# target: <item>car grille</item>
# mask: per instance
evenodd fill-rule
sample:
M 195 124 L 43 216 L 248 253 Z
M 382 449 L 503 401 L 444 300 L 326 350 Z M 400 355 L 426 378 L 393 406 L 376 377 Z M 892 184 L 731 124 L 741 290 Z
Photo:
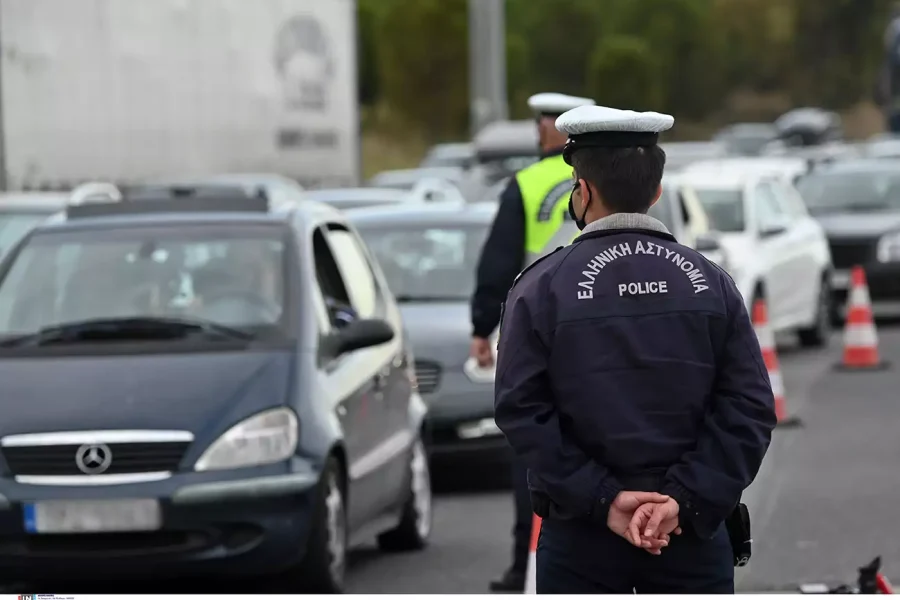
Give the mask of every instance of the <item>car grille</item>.
M 415 368 L 418 389 L 421 394 L 429 394 L 435 392 L 439 385 L 441 373 L 441 368 L 439 364 L 429 361 L 416 361 Z
M 858 265 L 864 265 L 873 259 L 874 251 L 874 242 L 871 240 L 831 240 L 830 245 L 833 264 L 835 268 L 842 269 L 846 269 Z
M 103 475 L 177 471 L 190 442 L 142 442 L 140 443 L 116 443 L 106 444 L 111 454 L 111 460 Z M 46 446 L 16 446 L 3 448 L 2 453 L 12 474 L 18 476 L 75 476 L 87 474 L 79 468 L 76 457 L 83 445 L 48 445 Z

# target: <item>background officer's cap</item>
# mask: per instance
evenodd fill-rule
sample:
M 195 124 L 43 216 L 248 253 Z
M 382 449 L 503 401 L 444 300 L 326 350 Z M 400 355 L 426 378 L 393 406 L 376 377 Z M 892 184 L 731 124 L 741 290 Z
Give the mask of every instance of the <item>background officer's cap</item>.
M 659 133 L 670 129 L 674 123 L 674 118 L 670 115 L 653 112 L 637 112 L 600 106 L 580 106 L 561 114 L 556 121 L 556 129 L 569 135 L 563 154 L 567 163 L 571 164 L 570 160 L 572 152 L 578 149 L 588 147 L 625 147 L 652 146 L 658 143 Z
M 579 107 L 596 105 L 596 103 L 593 99 L 556 93 L 540 93 L 532 96 L 528 99 L 528 106 L 530 110 L 538 116 L 554 116 L 561 115 L 566 112 Z

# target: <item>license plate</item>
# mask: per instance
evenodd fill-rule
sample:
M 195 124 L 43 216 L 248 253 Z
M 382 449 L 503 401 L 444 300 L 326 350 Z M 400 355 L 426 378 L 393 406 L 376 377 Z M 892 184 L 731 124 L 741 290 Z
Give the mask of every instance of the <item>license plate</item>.
M 850 271 L 837 271 L 832 274 L 831 282 L 834 288 L 843 289 L 849 287 L 850 279 Z
M 160 529 L 162 523 L 161 509 L 157 500 L 147 499 L 133 500 L 67 501 L 50 501 L 24 505 L 25 532 L 43 534 L 88 533 L 149 531 Z

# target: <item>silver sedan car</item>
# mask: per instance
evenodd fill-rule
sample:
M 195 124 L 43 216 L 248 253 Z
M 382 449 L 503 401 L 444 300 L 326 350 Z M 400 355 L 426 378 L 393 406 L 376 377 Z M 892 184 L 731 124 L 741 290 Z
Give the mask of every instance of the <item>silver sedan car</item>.
M 497 203 L 435 203 L 358 209 L 347 213 L 348 218 L 365 240 L 378 262 L 388 284 L 399 304 L 415 356 L 416 375 L 420 392 L 429 405 L 430 449 L 435 467 L 456 465 L 474 459 L 480 467 L 505 464 L 509 457 L 509 449 L 493 418 L 493 370 L 479 369 L 469 358 L 471 331 L 469 301 L 474 288 L 476 264 L 497 208 Z

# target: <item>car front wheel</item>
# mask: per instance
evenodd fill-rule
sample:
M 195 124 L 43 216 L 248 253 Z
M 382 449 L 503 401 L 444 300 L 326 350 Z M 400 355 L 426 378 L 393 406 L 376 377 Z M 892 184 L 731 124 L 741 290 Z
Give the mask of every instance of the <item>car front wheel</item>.
M 378 536 L 379 547 L 386 551 L 407 551 L 423 549 L 426 545 L 431 532 L 432 522 L 432 493 L 430 471 L 428 457 L 421 439 L 417 439 L 410 454 L 410 487 L 400 523 L 396 528 Z
M 822 278 L 818 295 L 815 319 L 811 327 L 798 330 L 799 339 L 802 346 L 807 347 L 823 347 L 827 345 L 831 334 L 832 328 L 833 309 L 832 302 L 832 292 L 827 276 Z
M 348 540 L 345 492 L 343 472 L 338 461 L 333 456 L 327 462 L 317 491 L 310 532 L 303 561 L 284 575 L 278 586 L 288 588 L 290 592 L 302 591 L 316 593 L 342 593 L 344 589 Z

